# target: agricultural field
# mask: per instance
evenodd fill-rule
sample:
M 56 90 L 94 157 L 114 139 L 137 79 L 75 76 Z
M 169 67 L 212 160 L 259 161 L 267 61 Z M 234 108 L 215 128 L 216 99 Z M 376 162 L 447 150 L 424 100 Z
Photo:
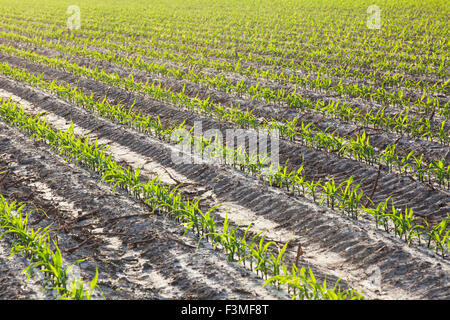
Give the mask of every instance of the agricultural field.
M 88 1 L 0 0 L 0 299 L 217 300 L 325 300 L 371 299 L 391 300 L 450 300 L 449 258 L 450 228 L 450 55 L 449 26 L 450 8 L 446 1 L 282 0 L 178 0 Z

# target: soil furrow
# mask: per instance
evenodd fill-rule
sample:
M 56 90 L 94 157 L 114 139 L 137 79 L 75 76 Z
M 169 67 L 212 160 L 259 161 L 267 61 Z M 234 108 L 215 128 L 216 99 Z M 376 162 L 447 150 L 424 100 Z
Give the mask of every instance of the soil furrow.
M 7 258 L 11 253 L 11 242 L 13 241 L 12 237 L 5 237 L 0 240 L 0 300 L 17 300 L 40 299 L 52 299 L 51 294 L 45 294 L 42 292 L 43 284 L 42 277 L 39 279 L 32 278 L 27 281 L 25 276 L 22 272 L 29 264 L 28 259 L 17 255 L 9 258 Z
M 98 131 L 98 136 L 103 135 L 113 141 L 122 144 L 135 151 L 133 145 L 148 145 L 146 152 L 142 156 L 148 157 L 164 166 L 172 169 L 203 186 L 204 190 L 214 192 L 216 199 L 221 202 L 233 202 L 253 213 L 255 217 L 263 216 L 267 219 L 275 221 L 281 225 L 288 223 L 282 230 L 294 232 L 297 237 L 305 243 L 305 251 L 312 252 L 306 261 L 331 274 L 336 274 L 327 257 L 333 252 L 329 249 L 337 244 L 338 249 L 348 249 L 336 252 L 340 258 L 340 262 L 345 266 L 338 274 L 346 274 L 345 280 L 349 281 L 350 286 L 366 280 L 366 275 L 359 274 L 358 270 L 367 257 L 376 260 L 380 253 L 373 243 L 381 243 L 392 249 L 388 257 L 382 256 L 386 260 L 392 260 L 392 264 L 381 266 L 380 271 L 381 275 L 393 273 L 390 267 L 394 262 L 407 263 L 418 259 L 417 263 L 434 259 L 419 248 L 406 248 L 401 241 L 362 226 L 361 222 L 347 220 L 334 213 L 330 213 L 326 210 L 301 199 L 294 199 L 275 189 L 265 187 L 251 178 L 207 164 L 198 164 L 179 166 L 173 164 L 170 155 L 171 149 L 157 142 L 150 143 L 150 139 L 136 133 L 132 134 L 126 129 L 108 123 L 104 120 L 90 116 L 96 125 L 86 126 L 89 122 L 76 107 L 72 105 L 71 112 L 72 119 L 76 125 L 89 129 L 97 126 L 101 123 L 106 122 Z M 406 293 L 405 289 L 418 288 L 413 296 L 427 295 L 431 285 L 442 287 L 442 283 L 448 281 L 445 272 L 440 271 L 446 262 L 441 261 L 432 263 L 434 268 L 439 275 L 424 286 L 422 282 L 424 275 L 419 275 L 426 270 L 411 270 L 412 278 L 400 276 L 384 290 L 385 294 L 406 297 L 412 293 Z M 346 235 L 337 242 L 333 236 L 323 239 L 331 230 Z M 250 197 L 261 204 L 259 207 L 249 206 Z M 38 101 L 32 102 L 50 111 L 50 109 Z M 59 109 L 64 109 L 57 107 L 52 112 L 57 114 Z M 440 294 L 444 295 L 449 294 L 444 290 Z M 367 250 L 361 250 L 361 246 L 365 246 Z M 56 101 L 50 105 L 56 106 Z M 360 246 L 352 249 L 356 245 Z
M 41 147 L 26 140 L 17 131 L 1 125 L 1 157 L 6 167 L 19 177 L 26 176 L 27 182 L 15 189 L 26 188 L 33 183 L 40 183 L 40 189 L 34 190 L 33 201 L 41 203 L 50 199 L 59 207 L 58 201 L 61 197 L 80 213 L 67 212 L 61 204 L 61 223 L 65 224 L 69 232 L 65 233 L 63 227 L 58 233 L 60 245 L 72 261 L 89 256 L 88 261 L 81 264 L 81 268 L 92 277 L 98 264 L 100 272 L 100 287 L 109 299 L 148 299 L 169 297 L 174 298 L 192 297 L 200 299 L 254 299 L 274 297 L 262 287 L 262 279 L 252 278 L 252 274 L 239 266 L 222 264 L 220 254 L 212 253 L 208 247 L 201 246 L 197 251 L 195 238 L 183 237 L 183 229 L 162 218 L 149 218 L 147 209 L 120 192 L 114 194 L 93 175 L 85 170 L 67 165 L 60 157 L 49 154 L 45 147 Z M 86 234 L 93 234 L 95 242 L 100 242 L 98 246 L 85 245 L 72 252 L 66 250 L 75 246 L 86 239 Z M 129 248 L 149 234 L 157 234 L 159 240 L 147 242 L 146 247 Z M 83 220 L 80 225 L 74 224 L 74 219 L 96 209 L 95 214 Z M 38 225 L 55 221 L 56 217 L 52 216 L 42 220 Z M 103 222 L 116 217 L 125 217 L 105 226 Z M 125 218 L 131 213 L 145 215 L 145 218 Z M 16 199 L 23 201 L 27 193 L 16 192 Z M 41 184 L 46 184 L 50 191 L 44 189 Z M 70 230 L 79 229 L 78 235 Z M 94 227 L 82 227 L 94 223 Z M 190 247 L 180 244 L 184 242 L 188 243 Z M 197 270 L 195 276 L 191 275 L 193 270 Z M 166 296 L 166 292 L 172 292 L 171 296 Z M 102 236 L 96 236 L 101 230 Z M 48 193 L 43 195 L 39 191 Z
M 284 141 L 280 141 L 280 163 L 284 163 L 289 158 L 289 169 L 297 169 L 301 164 L 301 156 L 304 155 L 306 172 L 310 178 L 316 178 L 324 176 L 328 174 L 335 177 L 337 182 L 341 182 L 353 175 L 357 181 L 373 180 L 377 173 L 377 169 L 368 165 L 351 160 L 339 158 L 335 155 L 320 151 L 314 150 Z M 438 191 L 437 199 L 439 203 L 429 203 L 426 196 L 411 198 L 409 202 L 413 203 L 412 207 L 418 215 L 430 217 L 434 221 L 442 220 L 449 211 L 450 204 L 447 191 Z M 412 182 L 394 174 L 388 175 L 386 169 L 383 169 L 383 175 L 396 177 L 394 183 L 380 183 L 374 195 L 375 199 L 382 199 L 382 201 L 390 196 L 390 189 L 403 186 L 406 180 L 409 188 L 416 190 L 422 195 L 426 195 L 432 188 L 417 182 Z M 9 85 L 10 92 L 20 92 L 19 84 Z M 366 194 L 371 191 L 371 185 L 363 183 L 362 187 Z M 431 204 L 431 208 L 427 208 L 426 213 L 420 209 L 424 203 Z M 137 139 L 130 134 L 127 141 L 122 140 L 124 145 L 128 145 L 132 139 Z M 215 124 L 210 121 L 203 126 L 204 130 L 208 129 L 207 124 Z M 88 129 L 90 130 L 98 126 L 90 125 Z M 22 92 L 19 96 L 27 96 L 27 93 Z M 65 117 L 62 113 L 61 109 L 58 114 Z M 393 197 L 394 202 L 400 197 Z M 49 107 L 60 109 L 54 105 Z M 144 146 L 136 144 L 140 149 Z M 7 86 L 6 82 L 1 86 Z M 87 121 L 92 121 L 92 119 L 87 119 Z M 353 174 L 358 172 L 362 174 Z

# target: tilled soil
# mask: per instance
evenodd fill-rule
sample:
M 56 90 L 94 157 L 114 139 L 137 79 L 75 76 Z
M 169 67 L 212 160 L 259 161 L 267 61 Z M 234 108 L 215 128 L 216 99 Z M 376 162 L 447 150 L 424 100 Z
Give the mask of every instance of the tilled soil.
M 18 84 L 13 85 L 2 79 L 1 86 L 22 98 L 27 110 L 36 113 L 45 110 L 50 123 L 59 129 L 65 129 L 73 120 L 76 132 L 89 132 L 91 137 L 111 142 L 118 152 L 113 153 L 117 161 L 132 166 L 137 163 L 146 164 L 149 172 L 161 167 L 166 169 L 174 185 L 184 182 L 183 195 L 192 194 L 203 198 L 202 205 L 209 207 L 219 203 L 225 204 L 216 213 L 220 217 L 227 215 L 235 224 L 255 222 L 255 232 L 267 229 L 267 237 L 280 243 L 293 238 L 287 257 L 288 263 L 295 258 L 296 247 L 300 243 L 305 253 L 300 260 L 303 265 L 309 265 L 321 280 L 325 275 L 329 281 L 342 277 L 342 285 L 358 290 L 370 298 L 405 299 L 417 298 L 438 299 L 449 299 L 449 262 L 420 247 L 408 247 L 400 240 L 383 232 L 374 230 L 370 221 L 354 221 L 343 217 L 338 213 L 312 203 L 308 199 L 292 197 L 253 178 L 225 167 L 207 163 L 191 164 L 174 164 L 171 158 L 173 147 L 125 127 L 100 118 L 75 106 Z M 150 216 L 148 209 L 121 192 L 114 194 L 99 182 L 99 177 L 85 170 L 66 164 L 58 157 L 48 153 L 48 147 L 30 142 L 15 130 L 2 125 L 1 154 L 5 167 L 15 175 L 30 179 L 22 184 L 25 191 L 19 199 L 32 198 L 34 202 L 52 201 L 61 213 L 40 221 L 47 224 L 57 216 L 63 227 L 57 229 L 61 244 L 71 261 L 87 256 L 92 257 L 81 266 L 88 278 L 93 276 L 97 265 L 103 275 L 100 285 L 106 296 L 112 298 L 244 298 L 274 297 L 278 295 L 261 288 L 262 281 L 240 266 L 227 262 L 222 254 L 214 252 L 206 244 L 197 250 L 195 238 L 182 236 L 183 229 L 164 219 Z M 374 274 L 379 285 L 372 284 Z
M 288 160 L 288 168 L 295 171 L 303 164 L 307 178 L 317 180 L 333 176 L 336 182 L 340 183 L 353 176 L 356 181 L 362 182 L 362 188 L 365 194 L 371 194 L 374 185 L 378 175 L 378 168 L 354 160 L 341 158 L 334 154 L 309 148 L 298 144 L 281 140 L 279 144 L 279 162 L 284 164 Z M 394 174 L 389 174 L 387 168 L 383 167 L 376 189 L 372 197 L 375 203 L 383 201 L 389 197 L 400 207 L 406 206 L 413 209 L 416 215 L 427 218 L 429 223 L 433 224 L 442 220 L 450 210 L 450 193 L 427 183 L 420 183 L 409 176 Z M 106 136 L 122 145 L 130 147 L 134 152 L 148 154 L 152 153 L 150 147 L 146 148 L 142 141 L 131 133 L 120 135 L 117 130 L 107 125 L 103 125 L 103 120 L 93 119 L 89 112 L 80 112 L 75 106 L 67 104 L 22 84 L 0 77 L 0 85 L 7 90 L 26 99 L 44 109 L 67 119 L 71 119 L 87 130 L 96 132 L 100 136 Z M 194 113 L 189 113 L 159 104 L 153 104 L 150 108 L 143 100 L 135 102 L 135 111 L 147 110 L 148 113 L 159 115 L 163 122 L 185 121 L 193 125 L 195 121 L 201 121 L 203 130 L 218 129 L 226 136 L 226 131 L 229 127 L 220 124 L 210 118 L 202 117 Z M 97 86 L 89 80 L 76 78 L 66 74 L 64 80 L 72 78 L 72 82 L 77 81 L 78 88 L 83 88 L 83 82 L 87 82 L 87 92 L 104 93 L 105 87 Z M 62 76 L 61 71 L 45 68 L 39 69 L 44 71 L 47 77 L 54 79 Z M 121 96 L 113 94 L 117 88 L 111 88 L 107 95 L 118 100 Z M 35 72 L 38 66 L 22 61 Z
M 112 193 L 109 187 L 102 185 L 96 175 L 83 169 L 66 164 L 63 159 L 48 152 L 48 147 L 31 142 L 19 132 L 0 124 L 0 143 L 2 147 L 0 154 L 0 168 L 8 170 L 8 176 L 2 183 L 2 192 L 7 198 L 30 202 L 48 212 L 48 218 L 32 214 L 31 219 L 33 227 L 45 226 L 52 223 L 64 256 L 70 263 L 82 258 L 89 258 L 86 262 L 80 264 L 83 278 L 91 280 L 97 267 L 100 273 L 100 287 L 107 299 L 163 299 L 167 298 L 184 299 L 262 299 L 283 297 L 281 293 L 262 288 L 263 280 L 242 267 L 229 263 L 206 245 L 202 245 L 197 249 L 197 240 L 190 235 L 183 236 L 184 229 L 168 220 L 151 214 L 148 208 L 133 200 L 121 192 Z M 22 292 L 12 286 L 8 289 L 14 294 L 18 295 Z
M 230 39 L 216 39 L 222 50 L 227 49 L 231 52 L 236 52 L 244 54 L 252 53 L 252 54 L 263 58 L 280 59 L 286 62 L 294 61 L 299 64 L 303 63 L 295 55 L 289 54 L 283 57 L 273 55 L 273 54 L 258 52 L 253 52 L 246 46 L 242 46 L 242 43 L 230 41 Z M 423 75 L 422 73 L 408 73 L 407 71 L 403 70 L 405 76 L 409 79 L 420 79 L 437 82 L 441 80 L 431 73 L 427 72 Z M 26 21 L 36 23 L 40 25 L 39 29 L 43 29 L 48 30 L 48 27 L 52 26 L 65 27 L 65 25 L 50 23 L 46 21 L 38 21 L 27 18 Z M 365 65 L 364 66 L 351 64 L 350 67 L 352 71 L 359 70 L 367 73 L 371 73 L 375 70 L 373 66 Z M 439 67 L 441 57 L 439 54 L 433 57 L 423 57 L 425 62 L 436 67 Z M 153 37 L 150 38 L 146 35 L 139 35 L 133 34 L 134 39 L 146 41 L 155 41 Z M 326 62 L 318 60 L 312 62 L 319 67 L 324 64 L 336 66 L 336 62 L 328 60 Z M 397 57 L 400 53 L 390 53 L 388 54 L 394 61 L 398 62 Z M 107 35 L 112 34 L 117 35 L 116 31 L 113 33 L 107 29 L 102 29 L 100 32 Z M 181 39 L 179 43 L 186 45 L 192 45 L 191 41 Z M 21 21 L 26 20 L 21 16 L 14 16 L 12 20 Z M 121 37 L 129 38 L 130 34 L 121 32 L 123 33 L 119 33 Z M 414 65 L 415 60 L 411 57 L 407 65 Z M 208 45 L 204 48 L 211 49 L 217 49 L 217 46 Z M 100 30 L 86 27 L 86 30 L 94 31 L 98 32 Z M 174 41 L 170 39 L 164 39 L 165 42 L 174 43 Z M 77 37 L 88 37 L 81 34 L 77 34 Z M 101 36 L 95 39 L 103 39 Z M 258 40 L 264 40 L 266 39 L 260 38 Z M 158 38 L 155 40 L 162 40 Z M 9 16 L 10 19 L 13 16 Z M 371 48 L 372 51 L 375 48 Z
M 120 76 L 125 78 L 132 74 L 134 79 L 143 83 L 156 81 L 162 84 L 163 87 L 168 87 L 175 92 L 183 91 L 192 97 L 197 96 L 203 99 L 210 97 L 214 101 L 228 106 L 232 103 L 235 106 L 240 106 L 241 110 L 252 110 L 255 116 L 269 119 L 274 118 L 277 120 L 289 120 L 299 115 L 297 110 L 293 109 L 288 109 L 285 103 L 278 104 L 265 102 L 258 99 L 253 100 L 248 97 L 239 97 L 223 91 L 212 88 L 208 88 L 203 85 L 166 77 L 119 65 L 107 61 L 68 54 L 44 47 L 37 47 L 29 44 L 0 39 L 0 43 L 5 43 L 21 49 L 32 50 L 43 56 L 64 58 L 81 66 L 92 68 L 99 67 L 107 73 L 116 73 Z M 360 98 L 342 97 L 338 92 L 325 92 L 308 88 L 297 88 L 297 93 L 313 102 L 320 100 L 328 102 L 337 100 L 341 102 L 345 101 L 349 102 L 352 107 L 367 111 L 371 110 L 375 112 L 384 107 L 377 103 Z M 261 84 L 270 88 L 275 92 L 281 88 L 288 92 L 293 92 L 293 86 L 282 85 L 275 82 L 262 79 L 258 79 Z M 439 131 L 443 118 L 436 114 L 430 119 L 431 127 L 435 132 Z M 301 113 L 301 117 L 313 116 L 313 123 L 321 127 L 320 117 L 316 120 L 317 115 L 310 111 L 306 111 Z M 388 105 L 384 105 L 386 115 L 394 116 L 401 112 L 396 108 Z M 411 110 L 407 115 L 411 119 L 415 116 L 419 118 L 421 115 Z M 246 79 L 245 83 L 248 85 L 255 85 L 257 80 L 251 79 Z M 444 128 L 446 132 L 450 132 L 450 123 L 445 123 Z M 449 101 L 447 97 L 440 103 L 442 105 Z M 234 75 L 230 78 L 239 78 L 242 76 Z M 330 121 L 338 124 L 342 122 Z

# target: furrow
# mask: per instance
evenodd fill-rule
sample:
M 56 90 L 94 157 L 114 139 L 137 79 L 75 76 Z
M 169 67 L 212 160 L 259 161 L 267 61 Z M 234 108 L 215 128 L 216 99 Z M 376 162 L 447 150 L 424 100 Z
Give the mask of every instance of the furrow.
M 104 124 L 97 130 L 98 136 L 109 137 L 111 141 L 128 146 L 133 150 L 133 145 L 147 146 L 141 157 L 148 157 L 159 163 L 164 167 L 171 168 L 179 174 L 184 176 L 202 186 L 201 193 L 209 191 L 215 194 L 215 198 L 222 203 L 234 202 L 246 210 L 251 211 L 253 216 L 258 217 L 262 216 L 277 223 L 284 232 L 288 230 L 294 233 L 297 241 L 306 243 L 305 251 L 313 254 L 306 261 L 320 270 L 326 270 L 326 274 L 336 275 L 336 271 L 327 263 L 327 255 L 330 251 L 329 247 L 339 244 L 339 249 L 346 248 L 352 248 L 356 243 L 367 248 L 366 250 L 343 250 L 338 253 L 346 265 L 344 281 L 348 281 L 350 286 L 359 289 L 362 281 L 367 280 L 365 275 L 360 275 L 355 267 L 371 253 L 375 260 L 378 254 L 373 244 L 382 243 L 387 247 L 392 248 L 391 254 L 383 259 L 402 263 L 425 260 L 435 261 L 433 257 L 420 248 L 405 248 L 401 241 L 366 227 L 362 222 L 346 220 L 338 214 L 312 204 L 307 199 L 294 199 L 278 190 L 262 185 L 250 177 L 205 163 L 178 166 L 171 161 L 171 153 L 173 148 L 136 133 L 132 134 L 128 129 L 118 126 L 96 117 L 91 114 L 90 118 L 95 120 L 95 127 L 99 127 L 100 123 Z M 421 284 L 416 279 L 424 280 L 424 275 L 413 274 L 426 271 L 412 270 L 414 281 L 410 278 L 399 277 L 395 285 L 389 282 L 387 292 L 393 292 L 404 297 L 411 296 L 411 292 L 405 291 L 411 287 L 419 289 L 413 296 L 426 295 L 430 288 L 432 281 L 428 279 L 427 289 L 417 287 Z M 448 281 L 442 269 L 442 261 L 433 263 L 433 267 L 439 275 L 433 281 L 435 286 L 441 286 L 443 281 Z M 71 118 L 77 127 L 86 125 L 81 115 L 85 112 L 71 105 Z M 325 237 L 333 228 L 339 228 L 345 236 L 338 243 L 334 237 Z M 392 273 L 391 265 L 383 265 L 380 271 L 382 275 Z M 260 207 L 251 207 L 248 202 L 250 198 L 260 203 Z M 368 288 L 362 288 L 362 292 L 370 294 L 376 294 Z M 269 235 L 276 239 L 277 232 L 273 231 Z M 51 111 L 47 106 L 42 106 L 48 113 L 58 111 Z M 251 222 L 249 218 L 240 217 L 242 221 Z M 320 250 L 314 249 L 314 245 L 320 246 Z M 93 126 L 84 128 L 85 130 L 92 129 Z M 216 204 L 213 198 L 211 205 Z M 75 117 L 76 111 L 80 115 Z

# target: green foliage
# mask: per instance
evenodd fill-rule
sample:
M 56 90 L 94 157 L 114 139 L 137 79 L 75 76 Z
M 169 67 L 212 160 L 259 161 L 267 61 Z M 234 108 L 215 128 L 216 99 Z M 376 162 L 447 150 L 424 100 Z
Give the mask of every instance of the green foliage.
M 65 158 L 87 167 L 101 174 L 102 180 L 114 189 L 120 188 L 137 197 L 153 207 L 153 212 L 158 212 L 170 215 L 177 221 L 185 225 L 186 232 L 190 230 L 196 232 L 200 237 L 200 241 L 204 238 L 213 242 L 215 249 L 220 245 L 230 261 L 242 261 L 249 260 L 250 268 L 266 278 L 270 275 L 278 276 L 287 246 L 283 246 L 276 257 L 271 250 L 272 246 L 278 247 L 273 241 L 265 241 L 265 236 L 261 233 L 254 235 L 250 243 L 245 239 L 250 227 L 249 225 L 243 237 L 239 236 L 238 227 L 230 228 L 228 218 L 222 224 L 221 233 L 216 226 L 219 222 L 215 219 L 213 214 L 217 207 L 210 208 L 207 212 L 202 212 L 198 201 L 183 200 L 177 190 L 165 186 L 156 178 L 144 184 L 141 180 L 139 168 L 134 171 L 118 165 L 111 157 L 106 155 L 107 146 L 100 145 L 96 142 L 90 144 L 88 138 L 81 139 L 75 137 L 72 126 L 65 132 L 52 129 L 39 115 L 33 117 L 28 115 L 14 103 L 10 101 L 3 102 L 0 108 L 0 117 L 37 139 L 46 142 L 53 148 L 63 154 Z M 89 298 L 90 296 L 82 293 L 84 288 L 82 284 L 72 283 L 69 295 L 71 297 L 84 297 Z M 53 259 L 56 265 L 61 265 L 60 252 Z M 53 267 L 48 267 L 44 272 L 51 273 L 56 273 Z M 95 286 L 97 276 L 90 285 Z M 310 296 L 315 299 L 319 296 Z
M 0 197 L 0 227 L 3 231 L 0 235 L 0 239 L 8 234 L 12 235 L 14 240 L 12 244 L 10 257 L 19 254 L 23 254 L 30 258 L 30 264 L 23 270 L 28 280 L 32 277 L 36 270 L 44 274 L 45 280 L 44 289 L 51 290 L 56 290 L 58 299 L 85 300 L 90 300 L 97 286 L 98 276 L 98 269 L 94 278 L 89 284 L 89 290 L 84 288 L 85 284 L 79 277 L 68 283 L 68 276 L 74 265 L 67 266 L 62 256 L 56 240 L 51 239 L 49 227 L 34 229 L 28 224 L 29 214 L 25 215 L 23 213 L 25 205 L 14 201 L 9 204 L 1 194 Z

